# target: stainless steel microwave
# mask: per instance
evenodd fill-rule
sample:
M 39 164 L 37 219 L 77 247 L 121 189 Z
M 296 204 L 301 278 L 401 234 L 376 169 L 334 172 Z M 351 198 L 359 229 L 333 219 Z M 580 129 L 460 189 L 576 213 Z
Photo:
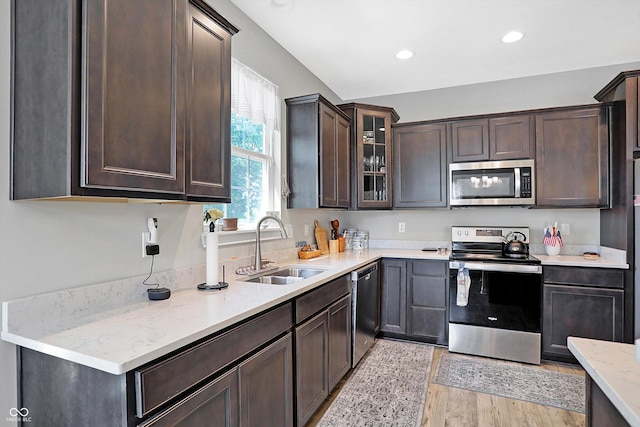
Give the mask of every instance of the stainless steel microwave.
M 519 206 L 534 205 L 536 193 L 535 188 L 535 164 L 533 159 L 524 159 L 522 160 L 490 161 L 482 162 L 454 163 L 449 165 L 449 200 L 450 206 Z

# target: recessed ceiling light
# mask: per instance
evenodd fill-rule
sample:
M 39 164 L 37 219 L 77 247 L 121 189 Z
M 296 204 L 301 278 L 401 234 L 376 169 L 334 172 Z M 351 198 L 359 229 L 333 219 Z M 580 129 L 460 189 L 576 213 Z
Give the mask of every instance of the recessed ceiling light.
M 396 58 L 401 59 L 408 59 L 412 57 L 413 56 L 413 52 L 405 49 L 406 50 L 400 50 L 400 51 L 396 53 Z
M 502 36 L 502 41 L 505 43 L 512 43 L 518 41 L 523 38 L 523 33 L 518 31 L 512 31 Z
M 271 0 L 271 5 L 275 8 L 280 9 L 284 11 L 288 11 L 292 9 L 294 5 L 294 0 Z

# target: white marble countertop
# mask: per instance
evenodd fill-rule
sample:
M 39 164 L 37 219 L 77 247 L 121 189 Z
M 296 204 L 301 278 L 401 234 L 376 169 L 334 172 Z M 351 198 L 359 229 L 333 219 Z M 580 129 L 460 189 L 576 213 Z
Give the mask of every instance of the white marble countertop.
M 449 256 L 417 250 L 400 250 L 386 249 L 347 252 L 306 260 L 292 259 L 284 265 L 306 265 L 327 268 L 325 272 L 289 285 L 266 285 L 241 281 L 243 276 L 230 277 L 228 289 L 220 291 L 199 291 L 194 285 L 184 289 L 174 290 L 170 298 L 163 301 L 150 301 L 146 298 L 120 306 L 116 299 L 110 308 L 103 306 L 98 310 L 83 310 L 76 314 L 68 315 L 63 306 L 73 298 L 91 299 L 85 293 L 77 297 L 78 292 L 65 291 L 3 303 L 3 324 L 1 338 L 11 343 L 114 374 L 122 374 L 175 350 L 288 300 L 382 257 L 447 260 Z M 53 312 L 46 313 L 47 307 Z
M 633 426 L 640 426 L 640 364 L 635 357 L 635 346 L 631 344 L 596 340 L 582 338 L 568 337 L 568 347 L 576 358 L 629 424 Z
M 532 255 L 541 260 L 543 265 L 570 266 L 604 268 L 627 269 L 630 267 L 627 263 L 603 257 L 600 257 L 594 260 L 586 259 L 580 255 L 564 255 L 550 256 L 542 254 L 534 254 Z
M 334 254 L 308 260 L 291 259 L 277 262 L 281 265 L 307 265 L 327 268 L 325 272 L 289 285 L 265 285 L 242 281 L 243 276 L 228 277 L 229 287 L 221 291 L 198 291 L 194 285 L 204 280 L 204 269 L 177 274 L 189 277 L 175 279 L 188 285 L 173 286 L 171 298 L 163 301 L 148 301 L 146 291 L 137 286 L 135 280 L 119 282 L 108 286 L 95 285 L 3 302 L 1 338 L 8 342 L 114 374 L 121 374 L 295 297 L 372 261 L 382 258 L 426 259 L 447 261 L 449 256 L 415 249 L 400 249 L 383 248 Z M 567 257 L 568 265 L 585 265 L 595 267 L 611 267 L 604 259 L 587 263 L 581 257 Z M 544 266 L 550 262 L 541 256 Z

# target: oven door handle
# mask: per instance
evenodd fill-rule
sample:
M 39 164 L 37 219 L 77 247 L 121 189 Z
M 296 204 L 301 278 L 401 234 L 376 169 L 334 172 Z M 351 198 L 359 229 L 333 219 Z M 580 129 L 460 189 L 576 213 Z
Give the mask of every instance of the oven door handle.
M 468 270 L 484 271 L 507 272 L 519 273 L 542 274 L 542 266 L 538 265 L 507 263 L 498 263 L 476 262 L 471 262 L 449 261 L 449 269 L 459 269 L 462 263 Z

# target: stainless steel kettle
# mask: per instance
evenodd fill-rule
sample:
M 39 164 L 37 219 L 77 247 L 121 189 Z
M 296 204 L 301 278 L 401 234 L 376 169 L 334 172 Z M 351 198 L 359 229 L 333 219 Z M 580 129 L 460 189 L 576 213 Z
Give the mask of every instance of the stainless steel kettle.
M 528 253 L 528 248 L 525 243 L 526 237 L 523 233 L 519 232 L 510 232 L 507 236 L 503 243 L 503 252 L 505 256 L 516 257 L 525 257 Z M 522 240 L 518 239 L 518 235 L 522 236 Z

